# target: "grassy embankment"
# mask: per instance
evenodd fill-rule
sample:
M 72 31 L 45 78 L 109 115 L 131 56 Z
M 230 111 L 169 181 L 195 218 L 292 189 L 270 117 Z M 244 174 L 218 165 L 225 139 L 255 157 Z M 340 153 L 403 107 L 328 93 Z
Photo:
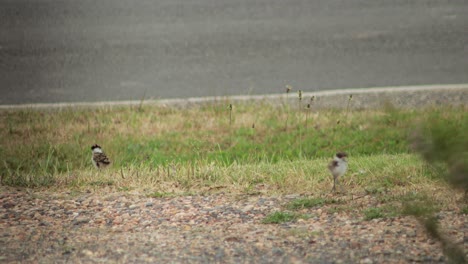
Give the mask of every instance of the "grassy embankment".
M 407 135 L 421 123 L 435 115 L 466 127 L 468 116 L 467 108 L 454 108 L 411 110 L 382 109 L 378 110 L 315 110 L 312 102 L 304 99 L 299 107 L 299 102 L 281 106 L 274 106 L 264 102 L 251 102 L 230 107 L 228 100 L 189 109 L 179 109 L 151 106 L 129 107 L 110 107 L 90 109 L 34 110 L 4 110 L 0 112 L 0 172 L 2 185 L 51 188 L 131 190 L 162 196 L 222 191 L 236 193 L 299 193 L 317 195 L 329 192 L 332 180 L 326 167 L 328 160 L 340 149 L 349 153 L 350 168 L 343 181 L 346 189 L 352 192 L 382 192 L 390 189 L 396 192 L 422 191 L 434 194 L 434 190 L 446 190 L 446 184 L 437 177 L 437 171 L 431 169 L 415 154 L 411 152 Z M 90 146 L 95 143 L 100 144 L 113 162 L 112 166 L 106 170 L 96 171 L 90 161 L 91 153 Z

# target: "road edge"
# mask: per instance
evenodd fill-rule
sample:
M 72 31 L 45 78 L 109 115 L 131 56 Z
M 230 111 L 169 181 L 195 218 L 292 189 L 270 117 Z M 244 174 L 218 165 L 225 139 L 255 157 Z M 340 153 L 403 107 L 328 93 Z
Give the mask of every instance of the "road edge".
M 402 86 L 377 87 L 369 88 L 353 88 L 307 92 L 303 91 L 302 96 L 304 101 L 313 96 L 317 99 L 314 104 L 314 107 L 343 108 L 343 99 L 348 100 L 348 95 L 353 95 L 353 108 L 372 108 L 386 101 L 401 107 L 415 107 L 433 104 L 449 104 L 454 105 L 467 104 L 468 100 L 468 83 L 464 84 L 450 84 L 428 85 Z M 286 99 L 286 93 L 281 94 L 245 95 L 223 96 L 195 97 L 187 98 L 169 99 L 130 100 L 120 101 L 78 102 L 21 104 L 13 105 L 0 105 L 0 110 L 37 109 L 85 108 L 153 105 L 167 107 L 180 107 L 184 108 L 216 102 L 242 102 L 255 100 L 258 101 L 267 101 L 273 103 L 284 103 Z M 294 95 L 288 96 L 289 100 L 297 100 L 297 91 L 291 91 Z M 414 100 L 421 96 L 420 100 Z M 413 101 L 408 99 L 413 97 Z M 431 100 L 427 97 L 434 98 Z

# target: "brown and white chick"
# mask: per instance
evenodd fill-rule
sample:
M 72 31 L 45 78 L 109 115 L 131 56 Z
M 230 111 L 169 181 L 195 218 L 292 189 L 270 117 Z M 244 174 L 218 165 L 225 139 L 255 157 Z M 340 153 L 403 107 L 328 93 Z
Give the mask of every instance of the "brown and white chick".
M 332 191 L 336 191 L 336 186 L 339 182 L 339 178 L 343 176 L 346 172 L 348 166 L 347 159 L 347 153 L 343 152 L 338 152 L 333 159 L 328 165 L 328 169 L 329 169 L 333 177 L 334 182 L 333 185 Z
M 91 147 L 92 151 L 92 156 L 91 160 L 94 166 L 99 169 L 101 168 L 105 168 L 106 167 L 111 163 L 109 159 L 106 155 L 102 150 L 102 149 L 99 145 L 95 144 Z

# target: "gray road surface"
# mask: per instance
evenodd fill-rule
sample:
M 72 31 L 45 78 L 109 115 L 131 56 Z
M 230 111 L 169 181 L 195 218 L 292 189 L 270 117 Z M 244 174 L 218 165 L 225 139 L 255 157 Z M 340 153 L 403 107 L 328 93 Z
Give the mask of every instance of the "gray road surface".
M 0 104 L 127 100 L 145 98 L 162 98 L 277 93 L 282 92 L 287 83 L 306 92 L 335 88 L 454 83 L 468 83 L 468 0 L 417 0 L 224 0 L 79 0 L 0 0 Z

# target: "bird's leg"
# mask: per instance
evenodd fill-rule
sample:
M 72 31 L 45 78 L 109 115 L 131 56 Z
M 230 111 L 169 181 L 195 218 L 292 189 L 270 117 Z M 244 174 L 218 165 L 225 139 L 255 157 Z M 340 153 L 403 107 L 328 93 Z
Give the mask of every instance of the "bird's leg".
M 333 185 L 332 192 L 335 192 L 336 190 L 336 177 L 333 177 L 334 183 L 333 181 Z
M 339 177 L 336 177 L 336 185 L 340 187 L 340 191 L 338 192 L 341 192 L 341 189 L 342 187 L 339 181 Z
M 336 185 L 340 187 L 340 192 L 339 190 L 340 193 L 343 192 L 343 186 L 341 186 L 340 179 L 340 177 L 336 177 Z
M 336 177 L 336 186 L 337 184 L 340 188 L 340 192 L 343 193 L 344 193 L 344 190 L 342 185 L 339 181 L 339 177 Z

